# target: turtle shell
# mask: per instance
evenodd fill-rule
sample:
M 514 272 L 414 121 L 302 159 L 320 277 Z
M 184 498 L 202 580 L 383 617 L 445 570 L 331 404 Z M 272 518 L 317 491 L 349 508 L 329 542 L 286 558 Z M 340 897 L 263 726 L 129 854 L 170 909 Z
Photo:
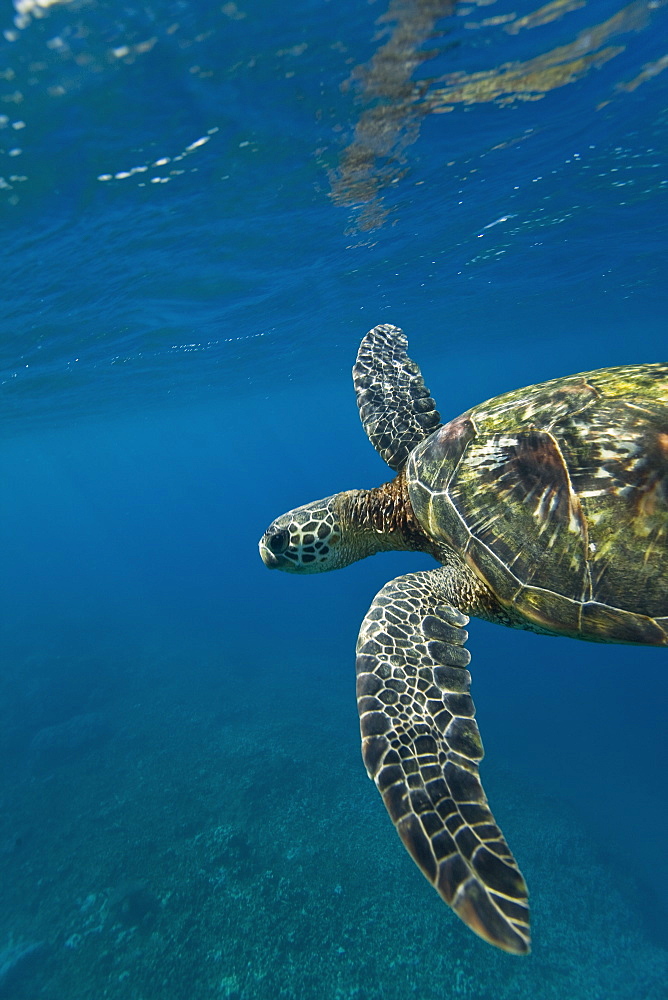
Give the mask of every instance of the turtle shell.
M 530 627 L 599 641 L 668 644 L 668 364 L 612 368 L 566 377 L 508 393 L 473 408 L 440 428 L 413 450 L 406 467 L 411 501 L 423 529 L 438 543 L 454 548 L 510 614 Z

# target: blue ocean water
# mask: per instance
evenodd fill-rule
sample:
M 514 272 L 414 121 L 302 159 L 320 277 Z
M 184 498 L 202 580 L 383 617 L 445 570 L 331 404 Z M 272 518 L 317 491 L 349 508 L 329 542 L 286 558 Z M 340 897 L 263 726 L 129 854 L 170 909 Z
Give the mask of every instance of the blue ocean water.
M 668 997 L 668 908 L 665 654 L 662 650 L 583 644 L 471 622 L 473 692 L 486 753 L 481 772 L 491 804 L 530 884 L 535 943 L 528 959 L 506 956 L 474 937 L 441 902 L 405 853 L 360 760 L 353 657 L 358 626 L 376 592 L 392 576 L 431 565 L 426 556 L 387 553 L 338 573 L 302 578 L 266 573 L 256 542 L 273 516 L 316 497 L 383 482 L 388 472 L 360 428 L 349 374 L 360 337 L 379 321 L 403 325 L 445 420 L 502 391 L 568 373 L 623 363 L 666 360 L 667 8 L 655 0 L 566 0 L 560 3 L 302 0 L 285 8 L 249 0 L 227 3 L 16 0 L 0 9 L 0 197 L 2 260 L 0 551 L 0 996 L 18 1000 L 260 998 L 546 1000 L 661 1000 Z

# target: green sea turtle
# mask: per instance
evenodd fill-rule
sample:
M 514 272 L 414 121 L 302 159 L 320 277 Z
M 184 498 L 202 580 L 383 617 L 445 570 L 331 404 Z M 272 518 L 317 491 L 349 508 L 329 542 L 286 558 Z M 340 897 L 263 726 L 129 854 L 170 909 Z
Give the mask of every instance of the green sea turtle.
M 477 770 L 483 751 L 471 698 L 465 626 L 470 615 L 518 628 L 591 641 L 668 645 L 668 363 L 616 367 L 557 379 L 501 395 L 443 425 L 417 366 L 407 355 L 407 340 L 398 327 L 380 324 L 365 335 L 352 373 L 362 422 L 371 443 L 397 475 L 391 482 L 371 490 L 350 490 L 292 510 L 273 522 L 259 542 L 264 565 L 300 574 L 334 569 L 385 549 L 419 550 L 433 555 L 440 567 L 399 577 L 380 589 L 362 624 L 357 645 L 357 692 L 364 762 L 409 853 L 446 902 L 481 938 L 511 953 L 527 953 L 531 944 L 526 884 L 488 806 Z

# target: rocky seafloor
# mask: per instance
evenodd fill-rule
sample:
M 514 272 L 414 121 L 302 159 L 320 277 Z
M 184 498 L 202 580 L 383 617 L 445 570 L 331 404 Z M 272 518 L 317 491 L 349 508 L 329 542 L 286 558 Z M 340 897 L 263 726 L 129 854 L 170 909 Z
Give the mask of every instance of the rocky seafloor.
M 206 998 L 330 1000 L 440 1000 L 463 997 L 484 1000 L 667 1000 L 668 952 L 652 934 L 632 876 L 604 858 L 571 809 L 519 783 L 492 761 L 484 763 L 487 789 L 532 890 L 534 952 L 526 959 L 501 954 L 477 939 L 446 908 L 407 857 L 361 764 L 352 685 L 330 689 L 305 669 L 289 684 L 275 671 L 258 674 L 252 663 L 226 668 L 226 658 L 203 651 L 146 650 L 139 664 L 101 653 L 96 664 L 59 658 L 10 670 L 0 685 L 2 780 L 0 791 L 0 997 L 12 1000 L 174 1000 Z M 58 691 L 58 710 L 46 710 Z M 61 678 L 51 689 L 45 678 Z

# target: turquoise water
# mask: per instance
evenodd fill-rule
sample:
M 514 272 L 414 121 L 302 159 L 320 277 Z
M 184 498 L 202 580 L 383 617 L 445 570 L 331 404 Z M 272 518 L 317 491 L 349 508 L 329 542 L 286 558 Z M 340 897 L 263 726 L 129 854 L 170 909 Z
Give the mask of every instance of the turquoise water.
M 668 995 L 668 910 L 665 652 L 554 639 L 471 623 L 473 691 L 486 752 L 481 772 L 492 806 L 530 885 L 534 940 L 528 959 L 501 954 L 473 936 L 442 903 L 406 855 L 360 762 L 353 656 L 358 626 L 375 593 L 392 576 L 431 565 L 423 555 L 385 554 L 336 573 L 303 579 L 265 572 L 256 541 L 273 516 L 315 497 L 383 482 L 388 472 L 360 428 L 349 374 L 360 337 L 379 321 L 403 325 L 444 419 L 507 389 L 567 373 L 627 362 L 666 360 L 667 27 L 665 5 L 600 0 L 539 7 L 494 4 L 303 2 L 284 8 L 240 0 L 236 3 L 7 5 L 0 10 L 0 199 L 4 321 L 0 344 L 0 551 L 0 997 L 16 1000 L 263 998 L 418 1000 L 664 1000 Z

